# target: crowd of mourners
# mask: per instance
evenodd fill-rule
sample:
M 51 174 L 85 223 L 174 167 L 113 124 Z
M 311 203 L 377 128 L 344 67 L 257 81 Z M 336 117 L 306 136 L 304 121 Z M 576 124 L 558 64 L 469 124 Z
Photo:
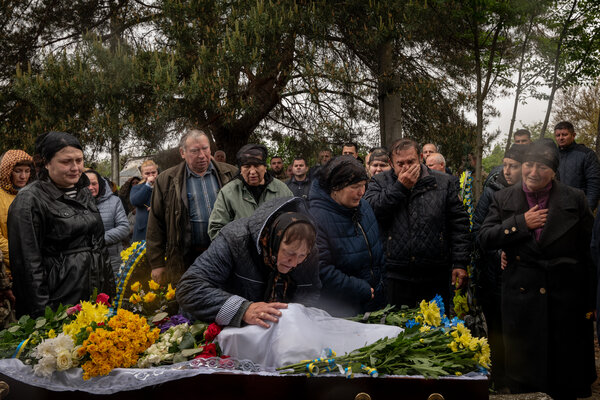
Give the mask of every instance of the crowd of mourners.
M 516 392 L 544 391 L 557 399 L 586 398 L 596 377 L 593 334 L 596 305 L 599 228 L 593 215 L 600 199 L 600 164 L 594 151 L 575 141 L 575 128 L 565 120 L 554 127 L 555 139 L 532 140 L 528 130 L 518 130 L 500 165 L 490 171 L 473 214 L 469 215 L 465 201 L 469 165 L 460 179 L 453 175 L 434 143 L 421 145 L 410 139 L 397 139 L 386 148 L 372 148 L 362 161 L 355 143 L 344 144 L 339 155 L 328 149 L 319 152 L 319 164 L 309 167 L 306 159 L 297 156 L 287 170 L 281 157 L 269 155 L 266 146 L 248 143 L 237 151 L 235 166 L 227 163 L 224 151 L 212 153 L 209 138 L 202 130 L 190 129 L 179 141 L 180 163 L 164 171 L 151 159 L 141 164 L 139 177 L 131 178 L 120 188 L 96 171 L 85 167 L 83 148 L 75 137 L 65 132 L 50 132 L 37 137 L 34 157 L 21 150 L 8 150 L 0 160 L 0 249 L 4 258 L 0 284 L 0 319 L 6 324 L 23 315 L 40 316 L 46 308 L 88 300 L 94 289 L 114 296 L 123 247 L 144 239 L 153 281 L 175 286 L 180 311 L 191 318 L 228 326 L 258 325 L 267 328 L 278 321 L 290 301 L 320 308 L 340 318 L 382 309 L 386 304 L 413 306 L 440 293 L 450 311 L 453 292 L 470 284 L 484 313 L 492 355 L 492 381 L 496 390 Z

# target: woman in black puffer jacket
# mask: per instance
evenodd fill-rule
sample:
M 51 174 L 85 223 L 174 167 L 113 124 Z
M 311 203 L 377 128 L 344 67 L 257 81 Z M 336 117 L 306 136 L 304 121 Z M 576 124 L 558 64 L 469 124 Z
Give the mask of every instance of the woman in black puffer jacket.
M 384 254 L 377 221 L 370 205 L 363 198 L 368 177 L 363 166 L 351 156 L 341 156 L 332 160 L 319 170 L 318 179 L 313 182 L 310 194 L 310 212 L 317 223 L 317 246 L 319 250 L 319 262 L 320 276 L 323 287 L 319 306 L 334 316 L 343 317 L 354 316 L 364 312 L 377 310 L 385 306 L 384 285 Z
M 39 179 L 21 190 L 11 205 L 8 215 L 8 229 L 10 256 L 17 317 L 27 314 L 35 317 L 43 315 L 46 307 L 56 309 L 59 304 L 75 304 L 82 300 L 88 300 L 95 289 L 112 297 L 115 292 L 115 283 L 108 253 L 104 240 L 104 227 L 94 199 L 88 188 L 89 180 L 83 172 L 83 152 L 78 140 L 70 134 L 59 132 L 49 132 L 36 139 L 36 152 L 41 155 L 44 164 Z

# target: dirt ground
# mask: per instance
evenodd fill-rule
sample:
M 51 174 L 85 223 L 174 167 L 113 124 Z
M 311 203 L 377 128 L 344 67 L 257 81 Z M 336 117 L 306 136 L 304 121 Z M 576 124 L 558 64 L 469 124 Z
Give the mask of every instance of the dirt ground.
M 552 400 L 551 397 L 543 393 L 528 393 L 526 394 L 510 394 L 504 395 L 494 394 L 490 395 L 490 400 Z M 600 378 L 595 381 L 592 387 L 592 396 L 585 399 L 586 400 L 600 400 Z M 596 365 L 597 375 L 600 376 L 600 348 L 596 337 L 595 342 L 595 351 Z

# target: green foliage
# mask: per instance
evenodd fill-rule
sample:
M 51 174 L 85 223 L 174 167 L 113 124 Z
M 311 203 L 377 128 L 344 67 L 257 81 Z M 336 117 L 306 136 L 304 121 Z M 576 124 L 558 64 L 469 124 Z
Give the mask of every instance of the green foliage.
M 503 157 L 504 155 L 504 151 L 500 144 L 496 144 L 490 154 L 482 159 L 483 170 L 489 173 L 493 167 L 497 166 L 502 164 Z
M 27 315 L 22 316 L 18 321 L 6 329 L 0 332 L 0 358 L 9 358 L 13 356 L 18 346 L 23 343 L 22 355 L 26 354 L 44 339 L 48 338 L 48 332 L 52 330 L 56 332 L 61 332 L 63 323 L 68 323 L 70 318 L 67 314 L 67 307 L 60 304 L 55 313 L 50 307 L 46 307 L 44 315 L 37 318 L 32 318 Z

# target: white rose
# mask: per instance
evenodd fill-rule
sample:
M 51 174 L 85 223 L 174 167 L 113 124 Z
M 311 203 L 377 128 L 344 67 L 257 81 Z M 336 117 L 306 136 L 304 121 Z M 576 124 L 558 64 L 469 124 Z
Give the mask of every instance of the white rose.
M 57 370 L 62 371 L 72 368 L 73 364 L 72 357 L 72 352 L 68 350 L 63 350 L 58 353 L 56 360 Z

